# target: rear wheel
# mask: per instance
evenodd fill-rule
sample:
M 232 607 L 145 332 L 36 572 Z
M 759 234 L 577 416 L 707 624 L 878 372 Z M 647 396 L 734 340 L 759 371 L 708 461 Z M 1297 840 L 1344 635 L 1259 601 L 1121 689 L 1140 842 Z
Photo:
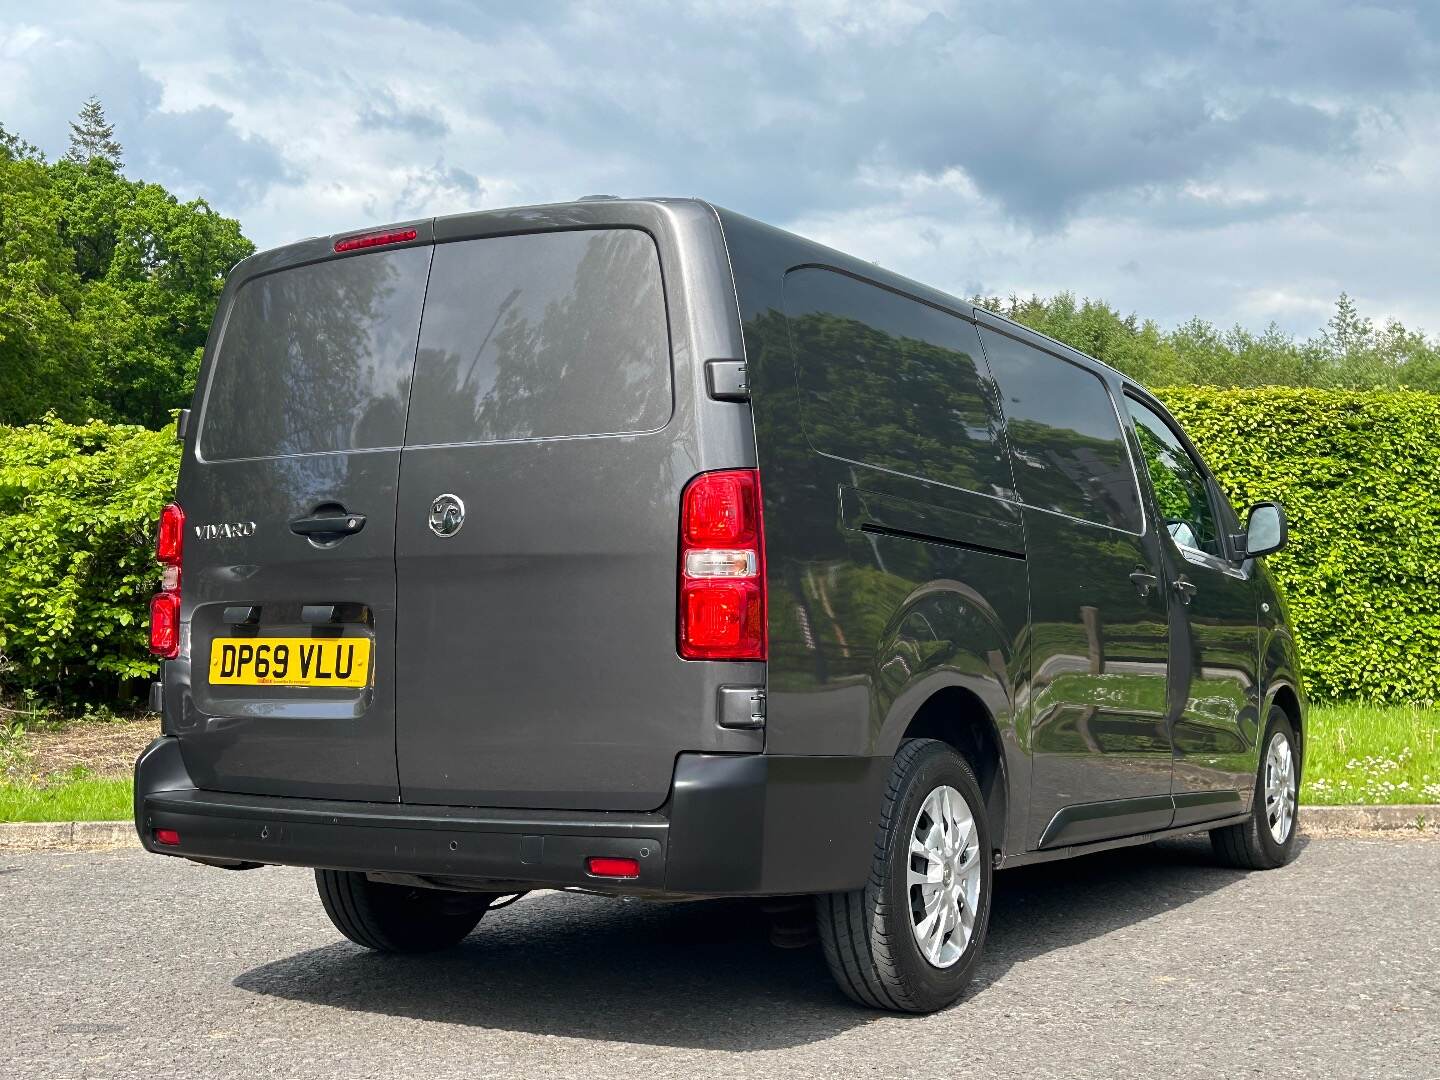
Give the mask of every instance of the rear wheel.
M 346 937 L 360 946 L 382 952 L 407 953 L 432 951 L 457 944 L 475 928 L 494 896 L 486 894 L 452 892 L 369 881 L 363 873 L 318 869 L 314 872 L 319 896 L 332 923 Z
M 956 1001 L 971 978 L 981 952 L 989 917 L 993 873 L 988 825 L 979 786 L 968 763 L 949 745 L 933 740 L 911 740 L 903 743 L 894 763 L 883 806 L 869 884 L 861 890 L 817 896 L 817 925 L 828 966 L 842 990 L 858 1003 L 879 1009 L 919 1013 L 936 1011 Z
M 1250 817 L 1240 824 L 1212 830 L 1210 836 L 1217 858 L 1224 864 L 1244 869 L 1273 869 L 1287 864 L 1295 854 L 1298 814 L 1299 759 L 1293 727 L 1284 711 L 1273 706 L 1267 725 Z

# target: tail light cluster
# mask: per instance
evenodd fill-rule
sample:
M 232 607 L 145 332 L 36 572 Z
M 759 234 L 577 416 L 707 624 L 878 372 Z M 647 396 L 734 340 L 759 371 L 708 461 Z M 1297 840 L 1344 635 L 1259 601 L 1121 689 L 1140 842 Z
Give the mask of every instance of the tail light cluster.
M 766 656 L 766 594 L 762 513 L 758 469 L 707 472 L 692 479 L 682 497 L 679 597 L 679 654 L 687 660 L 763 660 Z
M 171 503 L 162 510 L 157 533 L 156 558 L 163 566 L 161 589 L 151 600 L 149 646 L 151 653 L 164 658 L 173 658 L 178 654 L 181 598 L 181 568 L 183 551 L 185 514 L 179 505 Z

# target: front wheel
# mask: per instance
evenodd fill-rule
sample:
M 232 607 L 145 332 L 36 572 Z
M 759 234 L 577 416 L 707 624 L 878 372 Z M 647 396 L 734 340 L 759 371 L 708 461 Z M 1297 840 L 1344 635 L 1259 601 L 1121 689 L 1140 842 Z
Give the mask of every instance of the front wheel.
M 817 896 L 817 926 L 829 968 L 842 990 L 856 1002 L 873 1008 L 914 1013 L 933 1012 L 955 1002 L 972 976 L 981 952 L 989 918 L 993 872 L 988 824 L 983 799 L 971 767 L 951 746 L 933 739 L 905 741 L 895 759 L 883 806 L 870 879 L 863 890 Z
M 1300 765 L 1294 730 L 1287 715 L 1277 707 L 1272 707 L 1266 729 L 1250 817 L 1242 823 L 1213 830 L 1209 834 L 1217 858 L 1226 865 L 1244 869 L 1272 869 L 1285 865 L 1294 857 L 1298 822 L 1298 792 Z
M 454 892 L 376 882 L 357 872 L 316 869 L 316 885 L 324 907 L 333 924 L 346 937 L 360 946 L 380 952 L 405 953 L 427 952 L 455 945 L 475 928 L 494 897 L 490 894 Z

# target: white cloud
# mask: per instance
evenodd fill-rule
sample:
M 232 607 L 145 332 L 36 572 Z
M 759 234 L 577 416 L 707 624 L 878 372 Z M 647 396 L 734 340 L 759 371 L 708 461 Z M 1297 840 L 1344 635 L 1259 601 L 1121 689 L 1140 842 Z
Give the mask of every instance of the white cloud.
M 387 0 L 192 5 L 98 1 L 27 8 L 24 24 L 0 25 L 0 121 L 54 153 L 64 152 L 67 120 L 90 92 L 102 96 L 136 174 L 209 198 L 262 245 L 404 217 L 605 193 L 703 195 L 955 292 L 1079 292 L 1172 324 L 1192 315 L 1312 332 L 1343 288 L 1370 310 L 1440 329 L 1440 73 L 1440 8 L 1277 0 L 1276 4 L 1092 1 L 1084 5 L 752 0 L 677 8 L 661 3 L 541 3 L 521 7 Z

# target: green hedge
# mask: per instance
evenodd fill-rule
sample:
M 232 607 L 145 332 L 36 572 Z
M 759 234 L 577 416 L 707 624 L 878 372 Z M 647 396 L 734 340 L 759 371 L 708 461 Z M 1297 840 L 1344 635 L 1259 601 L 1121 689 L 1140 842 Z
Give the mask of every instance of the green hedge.
M 51 702 L 106 701 L 134 690 L 138 681 L 157 669 L 145 646 L 148 600 L 159 578 L 153 555 L 154 524 L 163 505 L 172 497 L 180 452 L 172 432 L 92 422 L 77 426 L 50 418 L 33 426 L 0 428 L 0 684 L 9 690 L 39 691 Z
M 1268 561 L 1282 584 L 1300 639 L 1308 687 L 1315 698 L 1421 702 L 1440 699 L 1440 397 L 1422 392 L 1269 388 L 1234 390 L 1184 386 L 1159 391 L 1203 451 L 1238 509 L 1268 497 L 1284 502 L 1291 522 L 1291 547 Z M 64 699 L 105 699 L 155 671 L 145 647 L 146 606 L 158 575 L 152 556 L 153 523 L 173 490 L 179 451 L 171 433 L 97 423 L 70 425 L 51 419 L 33 426 L 0 429 L 0 684 Z
M 1428 702 L 1440 698 L 1440 425 L 1440 395 L 1416 391 L 1357 391 L 1283 388 L 1229 389 L 1182 387 L 1157 392 L 1185 426 L 1241 514 L 1251 502 L 1274 498 L 1284 503 L 1290 523 L 1290 548 L 1267 561 L 1280 581 L 1300 642 L 1307 687 L 1314 698 Z

